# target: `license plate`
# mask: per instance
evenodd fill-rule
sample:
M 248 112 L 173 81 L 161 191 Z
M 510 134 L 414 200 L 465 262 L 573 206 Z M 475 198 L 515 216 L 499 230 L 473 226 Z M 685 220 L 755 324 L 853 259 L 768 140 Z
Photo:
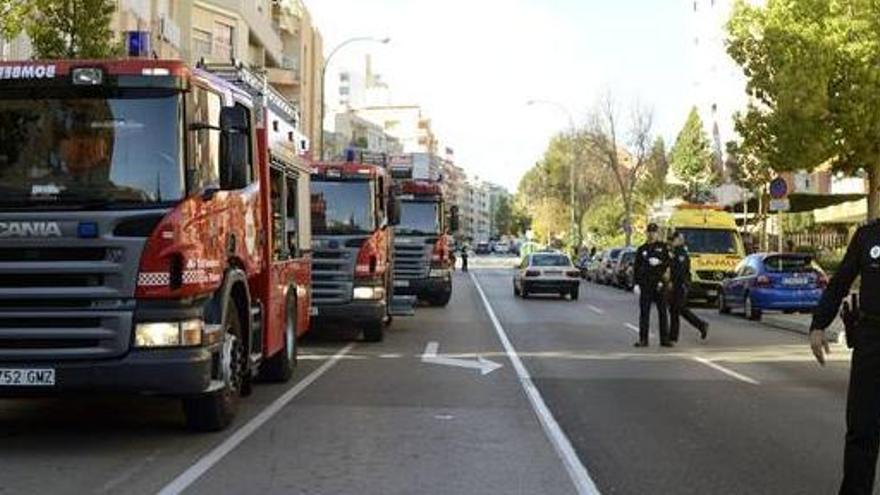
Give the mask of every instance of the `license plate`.
M 313 316 L 318 316 L 319 312 L 319 311 L 318 307 L 312 306 L 310 308 L 310 315 Z
M 408 280 L 395 280 L 393 284 L 395 288 L 396 287 L 409 287 L 410 284 Z
M 562 272 L 558 270 L 549 270 L 544 273 L 547 275 L 551 275 L 555 276 L 557 275 L 561 275 Z
M 715 290 L 708 290 L 707 292 L 707 296 L 710 297 L 714 297 L 718 295 L 718 292 Z
M 0 386 L 55 386 L 55 369 L 18 369 L 0 368 Z
M 808 279 L 794 277 L 790 277 L 788 278 L 784 278 L 783 280 L 783 284 L 786 285 L 804 285 L 808 283 Z

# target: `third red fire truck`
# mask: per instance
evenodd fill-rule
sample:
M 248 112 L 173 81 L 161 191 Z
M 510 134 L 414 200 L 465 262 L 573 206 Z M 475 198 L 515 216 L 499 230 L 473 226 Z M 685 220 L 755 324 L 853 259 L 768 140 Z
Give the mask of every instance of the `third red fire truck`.
M 417 174 L 410 158 L 408 164 L 392 166 L 392 172 L 396 181 L 396 194 L 400 204 L 400 221 L 395 227 L 394 289 L 396 294 L 414 296 L 431 306 L 447 306 L 452 294 L 452 256 L 450 251 L 451 237 L 447 234 L 448 228 L 445 202 L 439 177 L 426 170 Z

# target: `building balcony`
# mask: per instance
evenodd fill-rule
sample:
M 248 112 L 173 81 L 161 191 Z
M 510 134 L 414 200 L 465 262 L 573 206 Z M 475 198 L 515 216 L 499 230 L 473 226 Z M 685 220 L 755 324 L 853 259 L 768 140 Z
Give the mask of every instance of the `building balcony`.
M 267 68 L 267 77 L 270 84 L 274 86 L 300 86 L 300 81 L 297 71 L 282 68 Z

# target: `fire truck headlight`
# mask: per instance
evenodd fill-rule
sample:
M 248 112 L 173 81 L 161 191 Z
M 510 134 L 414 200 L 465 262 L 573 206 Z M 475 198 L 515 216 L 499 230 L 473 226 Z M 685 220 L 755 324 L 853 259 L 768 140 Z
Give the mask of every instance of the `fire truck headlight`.
M 358 300 L 379 300 L 385 298 L 385 289 L 382 287 L 355 287 L 353 291 L 353 299 Z
M 180 322 L 154 322 L 137 324 L 135 330 L 135 346 L 143 348 L 158 347 L 196 346 L 201 344 L 204 322 L 199 319 Z

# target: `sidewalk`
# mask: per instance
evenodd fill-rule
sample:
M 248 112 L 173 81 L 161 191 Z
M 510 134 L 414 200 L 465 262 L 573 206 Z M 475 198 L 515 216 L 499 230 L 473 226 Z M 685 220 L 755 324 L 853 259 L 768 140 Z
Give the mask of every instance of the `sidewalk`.
M 771 327 L 792 331 L 806 335 L 810 334 L 809 333 L 812 316 L 807 314 L 764 313 L 762 320 L 763 323 Z M 841 321 L 838 317 L 828 330 L 828 338 L 833 342 L 838 342 L 838 340 L 843 338 L 844 329 Z

